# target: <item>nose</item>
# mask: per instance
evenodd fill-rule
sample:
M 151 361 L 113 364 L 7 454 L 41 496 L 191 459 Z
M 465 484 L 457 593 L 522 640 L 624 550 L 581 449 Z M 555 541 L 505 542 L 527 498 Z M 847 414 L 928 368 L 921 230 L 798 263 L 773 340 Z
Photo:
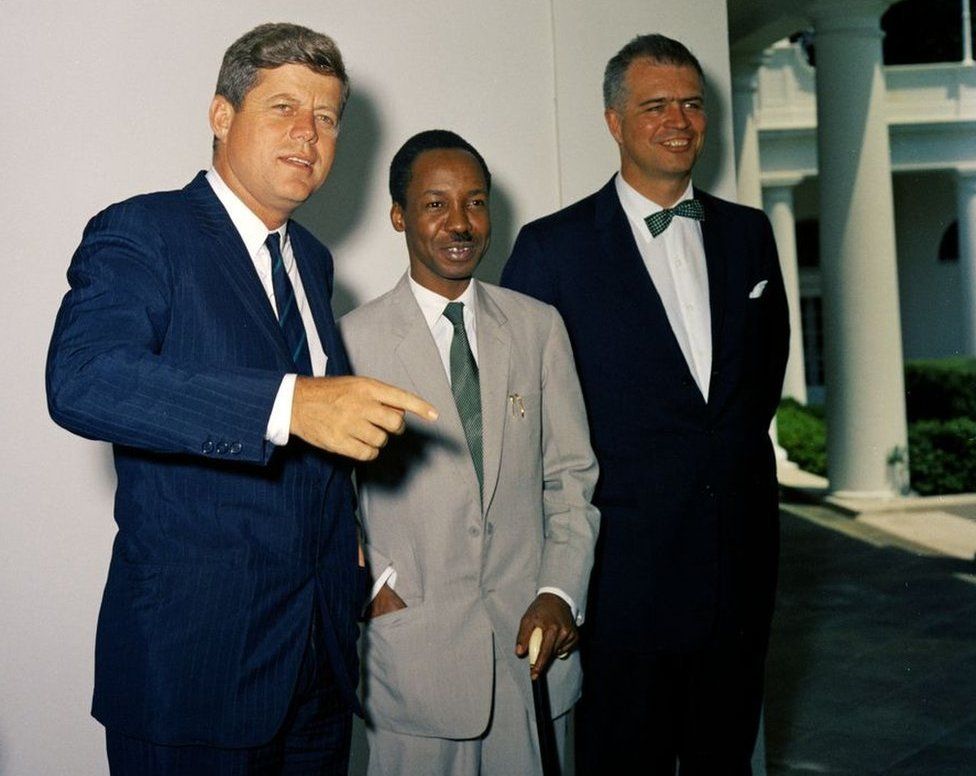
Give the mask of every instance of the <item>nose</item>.
M 449 209 L 446 227 L 449 231 L 457 233 L 470 233 L 471 221 L 469 213 L 463 203 L 454 203 Z
M 291 133 L 293 137 L 306 143 L 314 143 L 317 139 L 317 128 L 314 113 L 310 110 L 298 110 L 295 115 L 295 120 L 292 127 Z
M 670 125 L 678 127 L 686 127 L 689 123 L 684 107 L 679 101 L 674 100 L 667 103 L 666 114 L 666 120 Z

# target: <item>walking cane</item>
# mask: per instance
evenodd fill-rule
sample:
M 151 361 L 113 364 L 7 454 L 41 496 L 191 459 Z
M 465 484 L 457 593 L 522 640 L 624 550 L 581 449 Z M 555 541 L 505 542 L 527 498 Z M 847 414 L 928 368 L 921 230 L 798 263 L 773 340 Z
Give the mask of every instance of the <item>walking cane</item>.
M 534 708 L 537 727 L 543 776 L 560 776 L 560 770 L 547 681 L 545 674 L 541 672 L 537 678 L 531 682 L 533 695 Z M 530 636 L 528 653 L 530 668 L 536 664 L 540 650 L 543 634 L 541 628 L 536 627 Z

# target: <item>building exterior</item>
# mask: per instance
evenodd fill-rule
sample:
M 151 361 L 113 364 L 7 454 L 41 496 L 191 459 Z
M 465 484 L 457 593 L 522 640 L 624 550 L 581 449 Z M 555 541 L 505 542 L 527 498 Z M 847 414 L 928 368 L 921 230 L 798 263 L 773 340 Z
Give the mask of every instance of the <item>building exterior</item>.
M 883 66 L 880 20 L 890 1 L 730 3 L 737 171 L 740 200 L 765 207 L 773 223 L 791 301 L 794 337 L 784 395 L 826 404 L 828 427 L 828 472 L 832 492 L 849 496 L 885 496 L 904 492 L 908 479 L 902 359 L 976 354 L 976 68 L 973 64 L 968 3 L 960 3 L 959 16 L 963 44 L 960 62 Z M 812 38 L 816 47 L 816 67 L 809 65 L 803 44 Z M 808 31 L 793 44 L 782 33 Z M 770 35 L 779 39 L 759 48 Z

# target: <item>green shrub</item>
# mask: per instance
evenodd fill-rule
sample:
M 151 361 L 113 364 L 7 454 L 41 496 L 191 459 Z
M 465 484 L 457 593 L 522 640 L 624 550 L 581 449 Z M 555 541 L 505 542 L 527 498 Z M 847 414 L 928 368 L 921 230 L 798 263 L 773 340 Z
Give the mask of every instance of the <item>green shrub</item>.
M 908 362 L 905 367 L 906 405 L 908 422 L 928 419 L 949 420 L 963 417 L 976 419 L 976 359 L 959 357 L 933 360 L 923 360 Z
M 947 420 L 924 420 L 909 424 L 909 448 L 911 481 L 912 489 L 921 495 L 947 494 L 976 491 L 976 421 L 966 416 Z
M 911 488 L 920 495 L 928 495 L 976 492 L 976 420 L 966 417 L 959 417 L 946 420 L 921 420 L 908 424 Z M 777 414 L 777 429 L 779 442 L 786 450 L 790 459 L 809 472 L 826 476 L 826 428 L 822 408 L 802 406 L 792 399 L 783 399 Z
M 790 397 L 781 401 L 777 414 L 777 435 L 779 443 L 787 452 L 790 459 L 806 471 L 823 476 L 827 474 L 826 461 L 826 429 L 822 408 L 803 406 Z

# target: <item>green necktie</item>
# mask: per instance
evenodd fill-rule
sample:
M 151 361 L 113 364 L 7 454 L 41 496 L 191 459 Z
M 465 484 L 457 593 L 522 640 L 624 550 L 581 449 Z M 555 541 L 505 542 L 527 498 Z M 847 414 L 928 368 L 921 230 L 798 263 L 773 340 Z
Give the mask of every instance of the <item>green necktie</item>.
M 682 216 L 701 221 L 704 220 L 704 210 L 700 201 L 695 199 L 688 199 L 680 202 L 672 208 L 665 208 L 648 216 L 644 219 L 653 237 L 657 237 L 667 229 L 674 216 Z
M 453 395 L 459 414 L 480 487 L 483 485 L 482 414 L 478 368 L 470 348 L 463 320 L 463 303 L 452 302 L 447 305 L 443 314 L 453 326 L 454 331 L 450 352 L 450 370 Z

